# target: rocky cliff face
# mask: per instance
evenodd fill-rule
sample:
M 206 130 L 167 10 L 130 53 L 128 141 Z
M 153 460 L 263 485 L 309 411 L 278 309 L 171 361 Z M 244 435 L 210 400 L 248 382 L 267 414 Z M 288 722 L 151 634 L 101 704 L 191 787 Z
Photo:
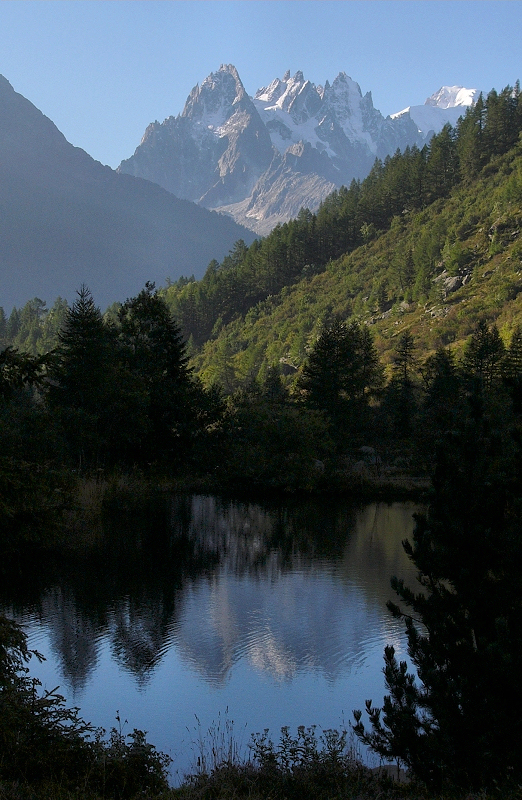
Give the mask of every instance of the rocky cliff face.
M 230 214 L 235 220 L 259 233 L 268 233 L 275 224 L 295 216 L 303 206 L 314 210 L 333 189 L 365 177 L 375 161 L 409 145 L 423 145 L 427 137 L 444 124 L 442 110 L 447 107 L 453 121 L 458 87 L 445 87 L 426 102 L 436 107 L 434 121 L 428 131 L 422 130 L 409 109 L 387 118 L 374 108 L 371 93 L 362 95 L 359 85 L 342 71 L 331 84 L 316 86 L 298 72 L 292 77 L 290 73 L 262 88 L 251 98 L 246 92 L 234 66 L 223 65 L 191 91 L 181 115 L 150 125 L 134 155 L 120 164 L 119 171 L 153 181 L 179 197 L 192 200 L 205 207 Z M 471 95 L 461 96 L 459 101 L 469 105 Z
M 273 149 L 269 134 L 251 99 L 247 94 L 234 67 L 228 64 L 191 91 L 181 115 L 149 125 L 134 156 L 120 165 L 119 172 L 123 172 L 155 182 L 179 197 L 195 201 L 208 208 L 217 208 L 241 200 L 252 191 L 259 178 L 269 167 L 273 158 Z

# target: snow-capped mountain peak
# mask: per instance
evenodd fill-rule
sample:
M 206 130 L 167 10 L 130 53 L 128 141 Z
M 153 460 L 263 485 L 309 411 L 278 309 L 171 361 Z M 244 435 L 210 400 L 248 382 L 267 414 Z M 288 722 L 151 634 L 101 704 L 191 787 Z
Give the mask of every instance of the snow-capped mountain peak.
M 235 108 L 247 95 L 234 65 L 222 65 L 217 72 L 212 73 L 202 82 L 201 86 L 196 85 L 189 95 L 181 116 L 200 122 L 209 129 L 218 128 L 225 123 Z
M 442 86 L 438 91 L 426 99 L 425 105 L 432 106 L 444 109 L 459 107 L 467 107 L 473 105 L 478 98 L 480 91 L 476 89 L 470 89 L 460 86 Z
M 377 158 L 382 159 L 407 146 L 421 146 L 448 121 L 455 125 L 458 118 L 475 99 L 479 92 L 461 87 L 443 87 L 420 106 L 413 106 L 386 119 L 374 106 L 371 93 L 362 94 L 359 84 L 343 71 L 322 86 L 314 84 L 299 71 L 292 75 L 289 71 L 258 90 L 253 98 L 248 95 L 234 66 L 225 63 L 191 91 L 181 115 L 150 125 L 134 155 L 121 164 L 119 170 L 156 182 L 177 196 L 232 215 L 235 219 L 260 233 L 266 233 L 276 224 L 297 215 L 302 206 L 313 210 L 335 188 L 366 177 Z
M 303 121 L 303 111 L 313 113 L 311 106 L 316 107 L 320 102 L 321 98 L 314 84 L 304 78 L 303 72 L 299 71 L 291 78 L 288 70 L 282 80 L 277 78 L 267 87 L 261 89 L 255 94 L 256 108 L 268 111 L 282 110 L 289 113 L 298 121 Z
M 424 105 L 411 106 L 391 116 L 394 120 L 410 117 L 415 123 L 420 134 L 424 137 L 428 137 L 434 133 L 438 133 L 448 123 L 455 126 L 459 118 L 465 113 L 466 109 L 475 103 L 481 93 L 479 89 L 470 89 L 460 86 L 444 86 L 425 100 Z

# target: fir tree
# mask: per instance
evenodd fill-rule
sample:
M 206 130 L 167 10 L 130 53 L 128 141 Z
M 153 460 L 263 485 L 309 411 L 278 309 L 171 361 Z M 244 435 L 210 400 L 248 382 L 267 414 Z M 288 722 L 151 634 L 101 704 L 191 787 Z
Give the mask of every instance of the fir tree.
M 462 367 L 469 380 L 473 381 L 480 390 L 489 390 L 499 381 L 505 354 L 505 347 L 495 324 L 490 329 L 483 319 L 478 324 L 476 329 L 470 338 L 466 346 L 462 363 Z
M 512 401 L 515 414 L 520 415 L 522 412 L 522 326 L 518 325 L 513 331 L 511 341 L 502 364 L 502 379 L 508 390 Z
M 386 388 L 383 404 L 383 410 L 391 419 L 391 426 L 397 436 L 405 438 L 411 435 L 413 431 L 417 408 L 416 395 L 416 388 L 414 380 L 414 369 L 416 364 L 415 351 L 415 344 L 413 336 L 406 330 L 400 337 L 397 343 L 394 354 L 392 379 Z
M 193 434 L 197 418 L 198 404 L 202 399 L 200 386 L 193 380 L 186 353 L 186 347 L 179 327 L 172 316 L 164 299 L 157 294 L 152 283 L 147 283 L 145 288 L 134 298 L 127 300 L 119 311 L 119 334 L 120 356 L 129 372 L 139 380 L 145 392 L 149 430 L 148 438 L 142 441 L 142 457 L 155 458 L 169 456 L 179 457 L 188 445 L 187 439 Z
M 58 335 L 59 342 L 50 369 L 49 400 L 52 408 L 56 410 L 65 430 L 73 458 L 80 467 L 102 466 L 126 457 L 129 451 L 147 432 L 147 419 L 144 413 L 145 393 L 142 384 L 120 363 L 115 329 L 106 324 L 87 287 L 82 286 L 72 307 L 66 311 L 64 326 Z

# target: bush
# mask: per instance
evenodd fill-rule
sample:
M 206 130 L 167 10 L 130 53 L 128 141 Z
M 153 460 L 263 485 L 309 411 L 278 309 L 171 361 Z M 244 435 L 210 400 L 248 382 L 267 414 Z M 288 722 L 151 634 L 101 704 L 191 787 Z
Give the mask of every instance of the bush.
M 104 729 L 95 729 L 79 717 L 78 708 L 67 708 L 63 697 L 55 690 L 39 693 L 40 682 L 29 677 L 27 664 L 33 656 L 42 661 L 43 655 L 28 649 L 26 635 L 16 623 L 0 615 L 0 781 L 20 782 L 24 785 L 36 786 L 52 783 L 64 789 L 76 789 L 81 786 L 87 792 L 100 792 L 104 797 L 119 798 L 131 798 L 144 792 L 158 793 L 168 788 L 167 773 L 170 759 L 147 742 L 143 731 L 136 730 L 125 736 L 120 729 L 113 728 L 107 742 Z

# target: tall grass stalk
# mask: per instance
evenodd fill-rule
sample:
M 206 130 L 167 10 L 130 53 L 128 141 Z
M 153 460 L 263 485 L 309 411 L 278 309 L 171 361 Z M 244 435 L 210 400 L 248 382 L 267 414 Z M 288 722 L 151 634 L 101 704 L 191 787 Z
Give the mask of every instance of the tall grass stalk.
M 250 763 L 248 748 L 245 744 L 244 738 L 246 730 L 246 725 L 237 737 L 234 720 L 229 718 L 227 706 L 223 715 L 219 711 L 217 720 L 213 721 L 205 733 L 199 719 L 195 714 L 196 724 L 193 732 L 187 729 L 192 738 L 191 742 L 193 754 L 189 775 L 198 777 L 208 776 L 223 766 L 238 767 Z

